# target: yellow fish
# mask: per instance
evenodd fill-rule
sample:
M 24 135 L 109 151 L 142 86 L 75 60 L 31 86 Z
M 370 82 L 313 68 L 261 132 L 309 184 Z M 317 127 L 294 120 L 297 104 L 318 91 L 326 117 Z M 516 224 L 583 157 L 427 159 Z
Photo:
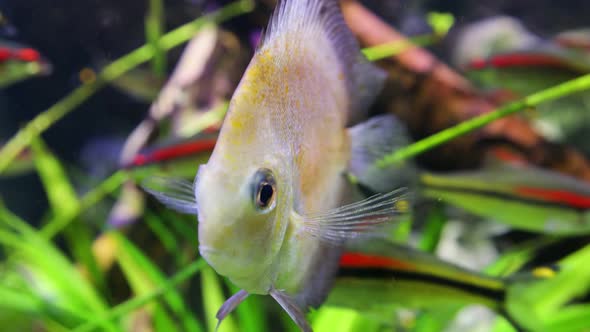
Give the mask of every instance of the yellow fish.
M 363 59 L 356 40 L 344 22 L 337 0 L 291 0 L 279 2 L 258 48 L 233 96 L 216 145 L 207 164 L 200 167 L 194 184 L 168 180 L 149 181 L 143 186 L 165 204 L 179 211 L 198 215 L 199 250 L 201 254 L 218 273 L 227 277 L 242 290 L 227 300 L 217 315 L 219 322 L 250 294 L 269 294 L 278 302 L 303 331 L 311 331 L 304 314 L 308 307 L 317 306 L 324 301 L 337 268 L 340 251 L 343 241 L 374 232 L 377 227 L 401 212 L 394 205 L 400 198 L 399 190 L 376 195 L 352 204 L 354 186 L 347 181 L 347 173 L 379 184 L 381 190 L 391 177 L 391 173 L 371 166 L 376 158 L 394 148 L 398 124 L 391 116 L 381 116 L 364 123 L 358 123 L 380 89 L 386 74 Z

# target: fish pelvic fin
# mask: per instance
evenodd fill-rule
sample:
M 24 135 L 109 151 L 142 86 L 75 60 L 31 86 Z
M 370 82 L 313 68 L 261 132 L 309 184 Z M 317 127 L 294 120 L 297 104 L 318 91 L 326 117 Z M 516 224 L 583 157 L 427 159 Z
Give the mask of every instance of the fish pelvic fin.
M 387 114 L 373 117 L 366 121 L 349 128 L 348 132 L 351 140 L 351 161 L 349 167 L 349 172 L 353 180 L 366 187 L 373 192 L 386 192 L 394 189 L 412 184 L 417 174 L 417 169 L 410 161 L 385 167 L 376 166 L 376 161 L 400 148 L 409 144 L 410 140 L 404 125 L 393 115 Z
M 311 326 L 309 324 L 306 318 L 304 310 L 295 300 L 295 299 L 283 292 L 275 289 L 270 291 L 270 294 L 292 319 L 302 332 L 312 332 Z
M 338 0 L 279 0 L 268 26 L 261 40 L 259 48 L 263 48 L 266 44 L 270 43 L 275 39 L 284 36 L 313 36 L 322 33 L 329 42 L 328 46 L 334 50 L 342 72 L 346 80 L 348 93 L 350 97 L 350 106 L 348 120 L 349 125 L 357 123 L 366 117 L 368 109 L 382 89 L 387 73 L 369 62 L 360 51 L 359 44 L 345 22 L 339 5 Z M 317 47 L 325 47 L 319 41 Z
M 218 320 L 215 330 L 217 332 L 220 325 L 225 317 L 235 310 L 235 308 L 249 296 L 249 293 L 244 290 L 240 290 L 229 298 L 224 303 L 217 312 L 216 317 Z

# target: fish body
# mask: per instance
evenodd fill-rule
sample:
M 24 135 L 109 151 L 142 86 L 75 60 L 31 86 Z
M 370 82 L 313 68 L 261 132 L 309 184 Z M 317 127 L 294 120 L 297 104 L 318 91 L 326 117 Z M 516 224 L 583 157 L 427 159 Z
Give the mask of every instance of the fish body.
M 495 55 L 483 60 L 474 60 L 468 69 L 468 76 L 479 85 L 485 88 L 506 90 L 518 96 L 525 96 L 575 78 L 590 72 L 590 54 L 589 50 L 567 49 L 559 45 L 554 45 L 542 49 L 518 51 Z M 590 146 L 587 142 L 590 123 L 590 117 L 585 110 L 590 99 L 590 94 L 583 92 L 540 105 L 532 112 L 527 112 L 537 131 L 550 141 L 563 143 L 577 148 L 585 153 L 590 153 Z
M 553 44 L 544 44 L 530 49 L 520 50 L 496 54 L 486 58 L 476 58 L 466 65 L 467 76 L 481 87 L 491 89 L 507 89 L 520 95 L 524 96 L 569 80 L 589 72 L 590 68 L 590 56 L 581 52 L 567 50 Z
M 499 167 L 501 168 L 444 174 L 435 174 L 425 173 L 420 176 L 420 182 L 423 187 L 421 193 L 426 197 L 441 200 L 464 209 L 477 215 L 486 217 L 519 229 L 550 234 L 575 235 L 590 232 L 590 186 L 576 179 L 555 172 L 529 167 L 518 168 L 514 167 Z
M 336 272 L 341 245 L 347 240 L 370 232 L 400 212 L 395 204 L 400 193 L 390 191 L 353 203 L 352 186 L 345 175 L 349 172 L 361 179 L 366 171 L 374 178 L 381 177 L 389 170 L 379 172 L 370 166 L 379 155 L 361 152 L 369 142 L 379 144 L 377 138 L 394 129 L 397 123 L 388 115 L 359 124 L 368 106 L 380 90 L 385 74 L 367 62 L 362 56 L 357 42 L 346 26 L 336 0 L 294 0 L 279 2 L 261 42 L 232 97 L 214 149 L 207 164 L 200 166 L 194 184 L 159 183 L 164 190 L 157 190 L 158 184 L 144 185 L 157 198 L 179 211 L 198 214 L 199 251 L 212 267 L 242 289 L 224 303 L 217 316 L 221 320 L 250 294 L 267 294 L 272 296 L 304 331 L 311 330 L 303 314 L 306 310 L 323 302 Z M 377 151 L 389 152 L 377 146 Z
M 526 95 L 557 84 L 588 72 L 590 68 L 590 58 L 588 52 L 588 30 L 567 31 L 548 39 L 543 39 L 527 30 L 518 20 L 504 16 L 498 16 L 469 25 L 460 34 L 455 50 L 456 65 L 465 70 L 469 78 L 484 88 L 496 88 L 509 89 L 519 94 Z
M 518 20 L 509 16 L 494 16 L 468 25 L 461 30 L 457 37 L 457 41 L 454 45 L 452 59 L 455 66 L 460 67 L 464 67 L 469 63 L 475 59 L 484 59 L 495 54 L 514 50 L 527 48 L 537 44 L 541 41 L 540 37 L 535 35 L 531 32 Z
M 473 52 L 464 54 L 464 61 L 461 65 L 465 70 L 467 77 L 481 88 L 495 90 L 507 91 L 515 97 L 528 95 L 575 78 L 590 72 L 590 40 L 587 28 L 571 31 L 566 31 L 546 40 L 536 37 L 531 39 L 532 42 L 507 43 L 502 47 L 489 52 Z M 590 94 L 582 92 L 540 105 L 534 112 L 526 112 L 531 119 L 536 130 L 548 140 L 574 146 L 585 153 L 590 153 L 589 134 L 590 117 L 584 112 L 590 99 Z M 486 49 L 486 39 L 481 37 L 476 31 L 471 31 L 472 36 L 460 43 L 475 51 Z M 491 45 L 503 45 L 505 41 L 511 39 L 510 35 L 489 29 L 489 33 L 495 38 Z M 515 30 L 510 34 L 519 35 Z
M 302 29 L 301 35 L 272 30 L 254 57 L 232 99 L 229 111 L 221 130 L 218 143 L 207 165 L 200 170 L 196 188 L 199 206 L 199 225 L 200 245 L 205 249 L 203 254 L 218 272 L 229 276 L 238 285 L 252 293 L 267 294 L 273 284 L 292 293 L 302 284 L 319 248 L 317 239 L 304 236 L 297 221 L 291 221 L 293 211 L 303 214 L 334 208 L 341 204 L 346 183 L 343 175 L 349 162 L 350 143 L 345 128 L 350 101 L 348 97 L 344 71 L 334 50 L 318 46 L 333 43 L 325 36 L 312 29 Z M 272 173 L 279 191 L 275 210 L 262 220 L 253 216 L 234 223 L 234 210 L 225 208 L 215 202 L 219 197 L 234 198 L 241 201 L 227 202 L 231 206 L 240 206 L 243 198 L 230 193 L 243 193 L 250 196 L 251 180 L 260 169 L 265 169 Z M 252 239 L 261 239 L 271 233 L 278 243 L 269 242 L 219 260 L 206 248 L 221 248 L 230 243 L 242 242 L 244 247 L 252 247 Z M 217 188 L 218 193 L 211 195 L 211 187 Z M 220 223 L 210 223 L 206 220 L 218 220 Z M 252 257 L 259 257 L 253 265 Z M 222 227 L 225 220 L 229 227 Z
M 483 275 L 475 271 L 467 270 L 446 262 L 431 255 L 411 248 L 382 241 L 372 243 L 347 249 L 341 257 L 335 285 L 328 298 L 327 304 L 351 307 L 364 311 L 381 306 L 402 306 L 416 308 L 426 308 L 453 305 L 481 304 L 495 310 L 500 309 L 505 296 L 506 287 L 503 279 Z
M 561 46 L 573 49 L 577 49 L 586 51 L 590 51 L 590 28 L 581 28 L 577 29 L 565 31 L 558 34 L 552 39 Z

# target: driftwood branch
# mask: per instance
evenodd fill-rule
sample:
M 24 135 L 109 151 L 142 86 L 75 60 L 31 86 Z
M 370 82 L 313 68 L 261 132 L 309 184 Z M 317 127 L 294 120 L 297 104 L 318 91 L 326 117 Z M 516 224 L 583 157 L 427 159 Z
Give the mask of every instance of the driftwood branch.
M 375 108 L 393 113 L 406 123 L 413 138 L 418 139 L 425 137 L 479 114 L 490 112 L 499 106 L 499 102 L 489 98 L 480 92 L 458 73 L 421 47 L 410 47 L 398 56 L 380 61 L 379 64 L 389 72 L 389 78 L 383 93 Z M 548 142 L 533 129 L 529 122 L 518 116 L 510 116 L 496 121 L 478 131 L 460 138 L 426 153 L 418 158 L 418 162 L 428 168 L 444 170 L 478 167 L 489 156 L 521 161 L 562 172 L 590 181 L 590 163 L 581 153 L 570 147 Z M 342 5 L 345 18 L 349 26 L 364 46 L 373 46 L 394 41 L 408 42 L 406 38 L 356 1 L 352 0 L 345 0 Z

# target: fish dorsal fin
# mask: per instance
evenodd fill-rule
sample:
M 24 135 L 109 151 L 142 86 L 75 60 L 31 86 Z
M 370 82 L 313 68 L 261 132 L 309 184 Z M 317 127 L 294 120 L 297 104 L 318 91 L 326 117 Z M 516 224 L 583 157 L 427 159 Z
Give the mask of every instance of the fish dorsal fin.
M 384 81 L 386 77 L 386 73 L 367 61 L 365 57 L 361 54 L 359 44 L 346 24 L 343 17 L 337 0 L 279 0 L 260 44 L 260 50 L 276 39 L 283 38 L 293 39 L 298 37 L 305 38 L 323 33 L 337 57 L 347 82 L 347 86 L 351 101 L 348 124 L 357 123 L 366 116 L 367 110 L 381 90 Z M 318 39 L 318 48 L 327 46 Z

